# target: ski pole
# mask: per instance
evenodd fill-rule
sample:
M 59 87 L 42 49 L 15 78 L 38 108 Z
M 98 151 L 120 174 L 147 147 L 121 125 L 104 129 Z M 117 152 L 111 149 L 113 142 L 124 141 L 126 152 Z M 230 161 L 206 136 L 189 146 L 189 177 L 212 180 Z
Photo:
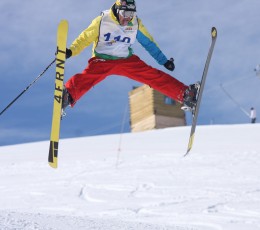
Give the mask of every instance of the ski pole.
M 7 110 L 10 106 L 24 94 L 33 84 L 37 82 L 42 75 L 49 69 L 56 60 L 56 57 L 45 69 L 40 75 L 38 75 L 36 79 L 27 86 L 17 97 L 13 100 L 1 111 L 0 116 Z

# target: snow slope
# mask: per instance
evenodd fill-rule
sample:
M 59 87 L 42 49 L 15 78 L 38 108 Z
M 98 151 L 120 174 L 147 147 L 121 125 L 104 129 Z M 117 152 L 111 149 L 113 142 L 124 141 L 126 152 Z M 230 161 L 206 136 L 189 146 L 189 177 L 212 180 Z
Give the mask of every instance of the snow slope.
M 0 229 L 60 229 L 64 230 L 75 229 L 153 229 L 195 230 L 260 230 L 260 124 L 246 125 L 198 126 L 196 134 L 194 148 L 187 158 L 182 157 L 186 150 L 189 131 L 189 127 L 172 128 L 132 134 L 98 136 L 73 139 L 65 139 L 60 141 L 59 169 L 55 170 L 48 166 L 47 159 L 49 145 L 48 141 L 42 142 L 0 147 Z

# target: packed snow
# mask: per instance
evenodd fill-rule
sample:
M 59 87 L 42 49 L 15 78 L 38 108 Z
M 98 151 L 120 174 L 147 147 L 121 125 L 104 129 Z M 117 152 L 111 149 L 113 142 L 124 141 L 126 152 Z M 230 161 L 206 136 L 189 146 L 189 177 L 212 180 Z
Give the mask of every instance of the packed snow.
M 186 151 L 190 127 L 171 128 L 134 133 L 98 136 L 70 139 L 64 139 L 60 140 L 59 163 L 58 169 L 53 169 L 47 164 L 49 141 L 0 147 L 0 228 L 5 230 L 14 229 L 67 230 L 74 229 L 134 229 L 213 230 L 260 230 L 260 124 L 245 124 L 243 125 L 228 125 L 198 126 L 192 151 L 187 157 L 183 157 Z

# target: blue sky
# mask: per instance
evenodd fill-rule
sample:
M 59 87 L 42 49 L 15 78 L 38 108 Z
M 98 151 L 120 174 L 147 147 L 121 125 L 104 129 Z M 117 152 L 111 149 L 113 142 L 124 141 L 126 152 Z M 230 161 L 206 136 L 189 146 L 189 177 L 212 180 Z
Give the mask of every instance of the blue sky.
M 195 1 L 191 0 L 184 1 L 164 0 L 159 4 L 156 0 L 146 1 L 137 0 L 138 14 L 164 53 L 169 57 L 175 57 L 176 70 L 171 74 L 186 84 L 194 83 L 201 78 L 210 41 L 210 30 L 212 26 L 216 26 L 218 30 L 218 38 L 209 71 L 198 124 L 225 124 L 248 123 L 249 119 L 227 96 L 220 87 L 220 83 L 240 105 L 248 111 L 252 105 L 260 112 L 260 77 L 255 76 L 254 67 L 260 63 L 260 31 L 259 27 L 260 17 L 259 11 L 260 7 L 260 0 L 220 0 L 216 1 L 200 0 Z M 1 31 L 0 44 L 0 74 L 1 78 L 0 111 L 41 73 L 54 58 L 57 26 L 61 19 L 67 19 L 70 23 L 68 42 L 68 46 L 89 24 L 101 11 L 108 8 L 114 3 L 110 0 L 90 1 L 78 0 L 76 5 L 75 1 L 59 0 L 53 1 L 49 0 L 41 1 L 26 0 L 22 1 L 14 0 L 1 0 L 0 5 L 0 27 Z M 68 109 L 66 118 L 62 121 L 61 138 L 112 133 L 120 132 L 124 114 L 128 106 L 128 92 L 140 83 L 118 76 L 111 76 L 91 90 L 81 99 L 73 109 Z M 25 142 L 44 140 L 49 139 L 51 123 L 55 69 L 52 67 L 40 80 L 0 117 L 0 145 L 4 145 Z M 91 54 L 91 46 L 78 56 L 68 60 L 66 64 L 65 81 L 74 74 L 83 71 Z M 163 67 L 158 65 L 137 42 L 133 47 L 136 54 L 152 66 L 167 71 Z M 124 127 L 125 132 L 129 131 L 129 117 L 127 117 Z

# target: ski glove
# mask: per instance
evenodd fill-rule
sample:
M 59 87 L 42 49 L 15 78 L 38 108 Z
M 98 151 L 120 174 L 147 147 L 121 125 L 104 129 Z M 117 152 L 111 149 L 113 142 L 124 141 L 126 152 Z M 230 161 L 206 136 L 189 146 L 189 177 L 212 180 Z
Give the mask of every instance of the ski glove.
M 69 59 L 72 55 L 72 51 L 70 49 L 66 48 L 66 59 Z
M 173 71 L 175 69 L 174 60 L 173 58 L 169 58 L 171 59 L 167 61 L 164 65 L 165 68 L 171 71 Z

